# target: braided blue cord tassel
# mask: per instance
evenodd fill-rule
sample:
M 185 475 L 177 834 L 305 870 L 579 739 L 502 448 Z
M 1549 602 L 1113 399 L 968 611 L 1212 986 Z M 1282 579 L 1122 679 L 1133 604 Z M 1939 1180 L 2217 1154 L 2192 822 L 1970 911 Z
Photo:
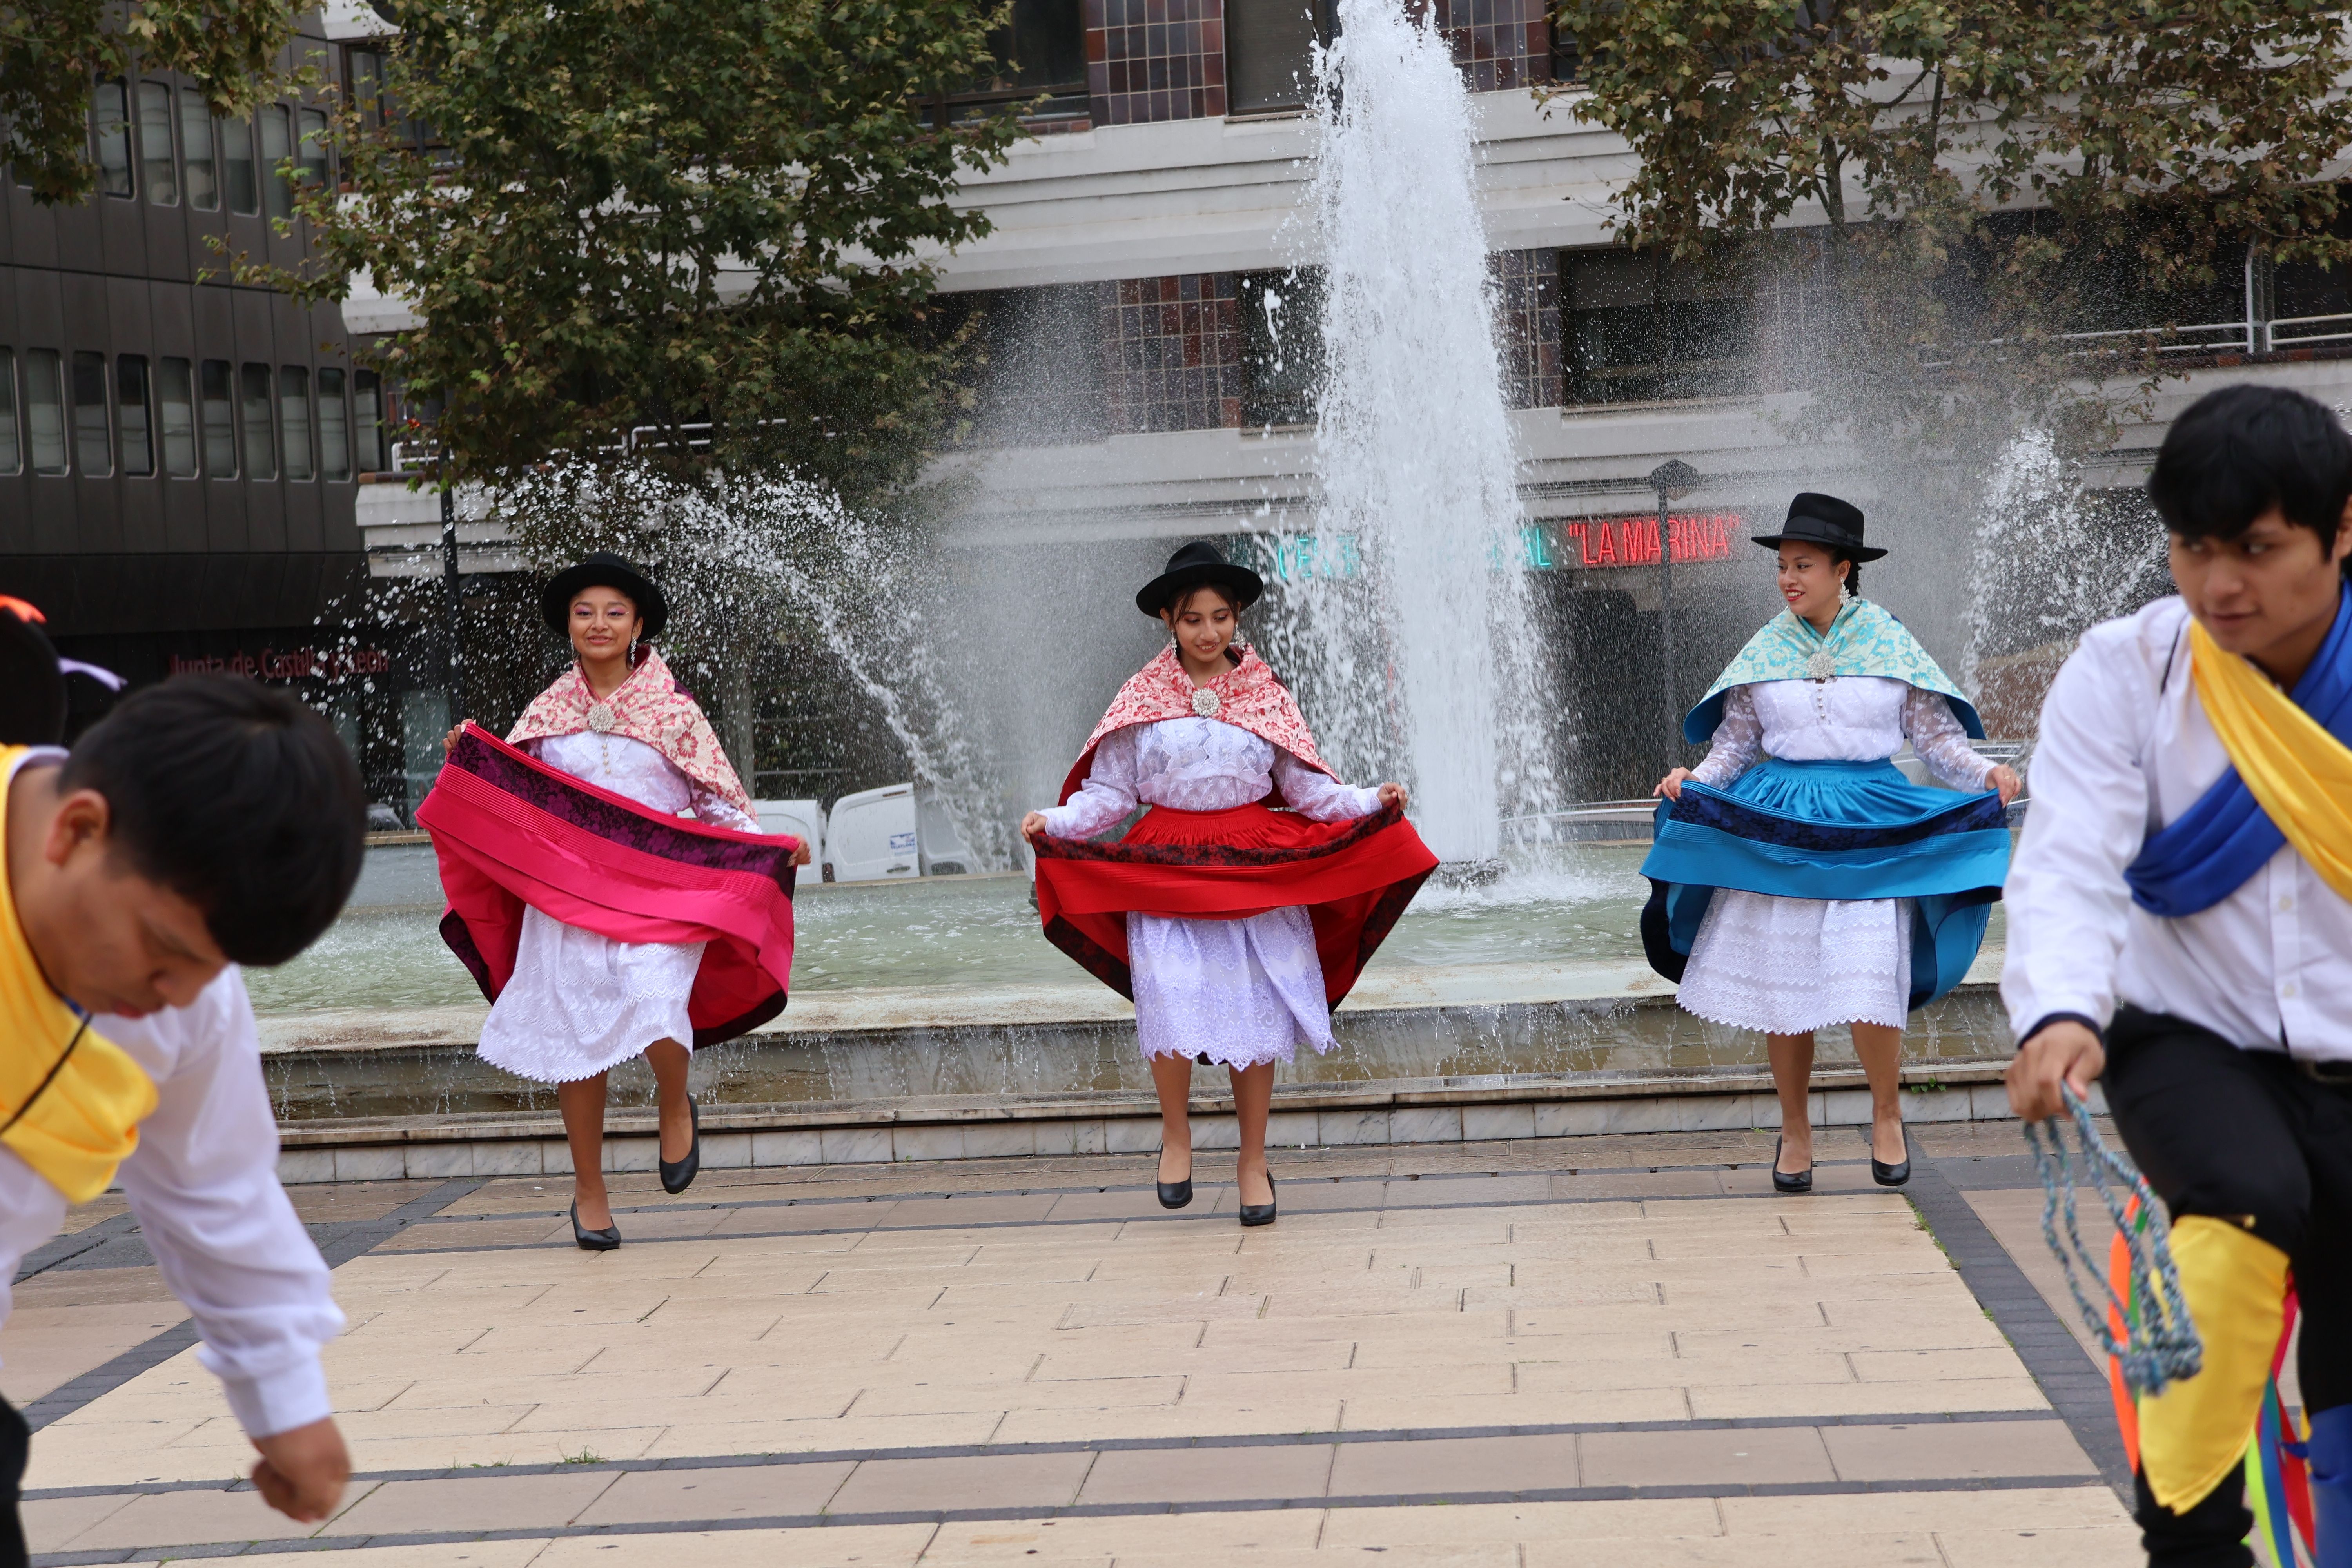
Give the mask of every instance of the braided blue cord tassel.
M 2126 1383 L 2137 1395 L 2158 1394 L 2169 1383 L 2194 1376 L 2201 1367 L 2202 1345 L 2189 1314 L 2168 1241 L 2169 1224 L 2143 1176 L 2126 1157 L 2109 1147 L 2098 1132 L 2087 1105 L 2070 1087 L 2062 1091 L 2074 1124 L 2083 1168 L 2126 1244 L 2133 1296 L 2142 1306 L 2134 1313 L 2108 1282 L 2105 1269 L 2082 1240 L 2077 1219 L 2073 1159 L 2055 1117 L 2043 1128 L 2031 1121 L 2022 1124 L 2045 1194 L 2042 1225 L 2045 1240 L 2061 1263 L 2074 1301 L 2095 1342 L 2117 1362 Z M 2144 1226 L 2128 1223 L 2124 1197 L 2110 1184 L 2110 1178 L 2137 1197 Z M 2095 1307 L 2081 1282 L 2078 1261 L 2105 1296 L 2105 1307 Z M 2110 1309 L 2127 1329 L 2120 1342 L 2110 1330 Z M 2066 1241 L 2060 1240 L 2058 1220 L 2063 1212 Z

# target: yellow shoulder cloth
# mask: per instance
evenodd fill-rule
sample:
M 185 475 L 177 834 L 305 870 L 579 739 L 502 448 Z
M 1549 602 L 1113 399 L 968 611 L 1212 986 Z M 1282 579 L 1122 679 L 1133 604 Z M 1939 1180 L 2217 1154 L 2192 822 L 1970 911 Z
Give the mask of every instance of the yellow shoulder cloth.
M 2264 813 L 2329 887 L 2352 900 L 2352 752 L 2244 658 L 2221 648 L 2194 620 L 2190 629 L 2193 674 L 2200 703 L 2242 781 Z
M 5 857 L 6 801 L 26 747 L 0 747 L 0 1140 L 71 1202 L 85 1202 L 105 1191 L 121 1162 L 136 1147 L 138 1124 L 156 1108 L 155 1087 L 133 1059 L 119 1047 L 83 1026 L 86 1020 L 51 989 L 34 959 L 17 917 Z

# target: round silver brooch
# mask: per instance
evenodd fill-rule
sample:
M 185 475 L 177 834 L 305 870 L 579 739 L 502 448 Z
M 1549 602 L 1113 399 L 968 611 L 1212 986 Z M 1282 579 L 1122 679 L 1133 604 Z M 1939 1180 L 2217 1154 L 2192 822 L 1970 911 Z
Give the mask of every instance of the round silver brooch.
M 1826 680 L 1834 677 L 1836 670 L 1836 660 L 1830 651 L 1824 649 L 1814 653 L 1806 660 L 1805 670 L 1807 678 L 1817 680 Z
M 588 711 L 587 721 L 590 730 L 601 735 L 608 733 L 615 729 L 617 721 L 611 706 L 604 701 L 593 703 Z
M 1206 718 L 1213 718 L 1220 712 L 1222 704 L 1219 696 L 1212 690 L 1204 688 L 1194 689 L 1192 700 L 1192 710 L 1196 715 Z

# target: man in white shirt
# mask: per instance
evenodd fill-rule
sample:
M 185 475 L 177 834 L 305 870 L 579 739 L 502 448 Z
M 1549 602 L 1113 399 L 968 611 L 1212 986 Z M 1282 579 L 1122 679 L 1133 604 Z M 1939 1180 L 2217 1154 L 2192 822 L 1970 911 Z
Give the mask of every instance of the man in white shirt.
M 2008 1076 L 2012 1109 L 2028 1121 L 2050 1117 L 2099 1077 L 2124 1141 L 2172 1215 L 2174 1253 L 2206 1353 L 2200 1373 L 2141 1403 L 2137 1515 L 2151 1563 L 2238 1568 L 2252 1563 L 2241 1465 L 2281 1331 L 2290 1273 L 2304 1313 L 2298 1367 L 2308 1417 L 2319 1558 L 2325 1568 L 2352 1564 L 2352 800 L 2339 782 L 2352 772 L 2352 438 L 2324 405 L 2284 389 L 2241 385 L 2209 394 L 2179 416 L 2161 447 L 2147 489 L 2167 526 L 2177 595 L 2091 630 L 2060 672 L 2043 710 L 2032 773 L 2032 805 L 2006 890 L 2010 938 L 2001 991 L 2021 1048 Z
M 131 695 L 67 752 L 46 747 L 0 749 L 0 816 L 5 830 L 0 939 L 0 1282 L 61 1226 L 68 1205 L 118 1178 L 163 1277 L 201 1330 L 200 1360 L 221 1378 L 231 1407 L 261 1454 L 253 1479 L 269 1505 L 299 1521 L 324 1520 L 338 1503 L 351 1466 L 328 1399 L 319 1349 L 342 1327 L 323 1262 L 275 1176 L 278 1140 L 238 963 L 280 963 L 308 945 L 338 913 L 360 869 L 365 803 L 353 762 L 326 723 L 291 698 L 245 680 L 191 676 Z M 26 1561 L 16 1508 L 30 1440 L 22 1416 L 0 1401 L 0 1565 Z

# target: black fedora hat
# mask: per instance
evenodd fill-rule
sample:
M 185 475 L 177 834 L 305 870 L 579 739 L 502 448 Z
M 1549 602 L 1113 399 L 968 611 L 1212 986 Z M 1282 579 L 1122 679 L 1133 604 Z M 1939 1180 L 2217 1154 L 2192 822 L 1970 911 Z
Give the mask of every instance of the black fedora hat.
M 567 637 L 571 602 L 584 588 L 602 585 L 615 588 L 629 597 L 642 618 L 640 639 L 649 641 L 658 637 L 666 626 L 668 608 L 659 588 L 629 562 L 614 552 L 599 551 L 588 554 L 580 563 L 557 574 L 541 591 L 542 614 L 551 628 L 560 637 Z
M 1263 595 L 1264 583 L 1256 573 L 1228 562 L 1213 543 L 1196 541 L 1181 547 L 1170 557 L 1166 570 L 1139 591 L 1135 602 L 1141 612 L 1156 618 L 1181 594 L 1202 585 L 1217 585 L 1233 595 L 1235 608 L 1245 608 Z
M 1864 545 L 1864 513 L 1851 503 L 1823 493 L 1801 492 L 1793 498 L 1780 532 L 1753 537 L 1753 543 L 1774 548 L 1784 542 L 1808 542 L 1832 549 L 1862 563 L 1884 557 L 1888 551 Z

